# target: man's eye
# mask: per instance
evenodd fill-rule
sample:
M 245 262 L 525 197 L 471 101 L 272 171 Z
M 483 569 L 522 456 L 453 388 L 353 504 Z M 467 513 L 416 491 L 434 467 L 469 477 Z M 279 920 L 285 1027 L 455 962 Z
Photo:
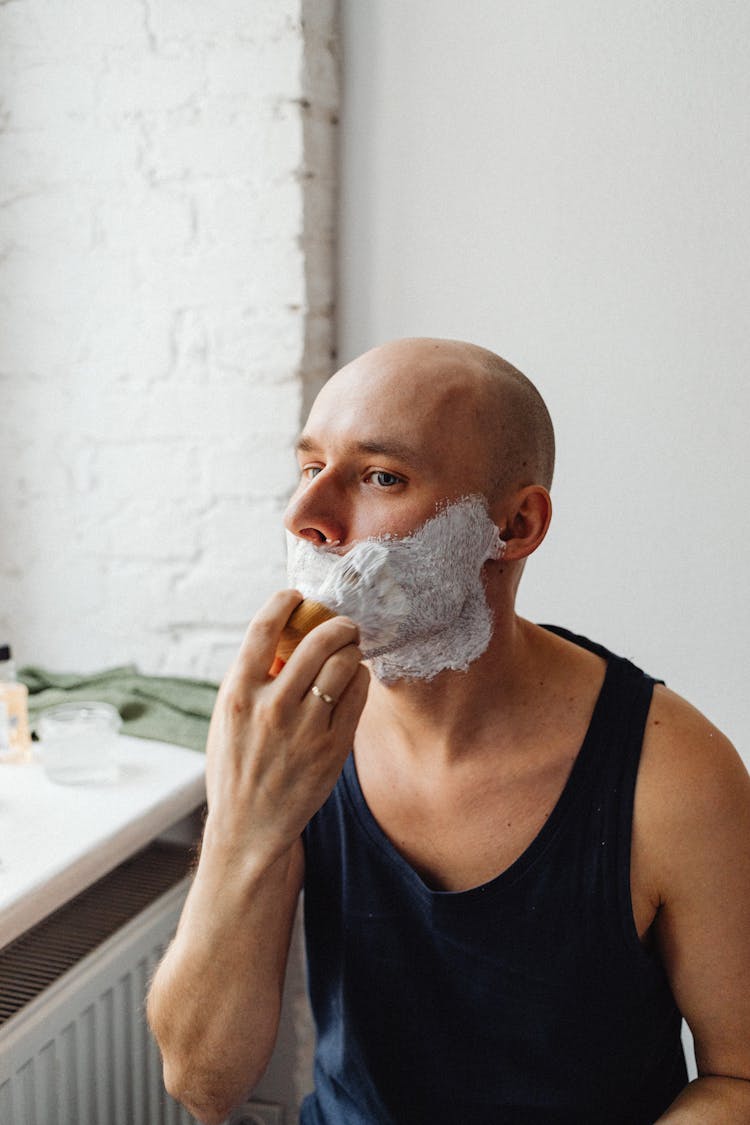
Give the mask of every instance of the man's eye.
M 313 480 L 322 470 L 322 466 L 304 466 L 301 471 L 303 477 L 308 480 Z
M 403 483 L 403 479 L 396 475 L 382 470 L 376 470 L 369 474 L 367 479 L 374 481 L 378 487 L 385 488 L 390 488 Z

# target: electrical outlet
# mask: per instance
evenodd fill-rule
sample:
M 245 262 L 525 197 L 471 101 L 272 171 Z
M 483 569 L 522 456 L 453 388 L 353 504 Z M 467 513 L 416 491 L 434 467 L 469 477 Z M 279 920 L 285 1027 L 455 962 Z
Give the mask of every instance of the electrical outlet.
M 284 1107 L 276 1103 L 257 1101 L 250 1101 L 234 1108 L 226 1125 L 285 1125 L 285 1114 Z

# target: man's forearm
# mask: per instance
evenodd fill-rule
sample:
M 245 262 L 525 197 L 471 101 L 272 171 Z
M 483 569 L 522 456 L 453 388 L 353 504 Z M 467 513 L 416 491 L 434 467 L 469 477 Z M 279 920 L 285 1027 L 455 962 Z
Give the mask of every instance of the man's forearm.
M 283 856 L 264 871 L 243 873 L 220 857 L 207 854 L 205 848 L 174 939 L 155 975 L 148 999 L 148 1017 L 164 1058 L 164 1076 L 168 1091 L 205 1122 L 222 1121 L 234 1104 L 241 1100 L 259 1080 L 270 1056 L 276 1035 L 285 962 L 296 899 L 290 867 L 295 857 Z
M 739 1078 L 707 1075 L 697 1079 L 688 1085 L 665 1113 L 658 1120 L 657 1125 L 727 1125 L 750 1125 L 750 1081 Z

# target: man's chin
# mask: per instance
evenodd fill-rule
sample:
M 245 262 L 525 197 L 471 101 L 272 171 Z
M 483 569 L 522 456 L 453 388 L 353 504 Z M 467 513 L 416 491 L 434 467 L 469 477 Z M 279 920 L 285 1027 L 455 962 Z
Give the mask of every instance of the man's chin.
M 383 683 L 390 684 L 399 681 L 413 682 L 420 681 L 430 682 L 444 671 L 465 672 L 488 648 L 493 630 L 492 619 L 482 589 L 478 589 L 474 597 L 467 600 L 459 616 L 439 628 L 416 637 L 400 638 L 398 643 L 371 650 L 363 649 L 363 655 L 367 660 L 373 674 Z

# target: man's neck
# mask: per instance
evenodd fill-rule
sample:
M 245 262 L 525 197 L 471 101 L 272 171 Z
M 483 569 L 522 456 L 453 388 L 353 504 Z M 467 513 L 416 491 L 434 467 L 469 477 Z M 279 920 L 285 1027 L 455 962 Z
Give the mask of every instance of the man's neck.
M 513 614 L 497 623 L 488 650 L 464 672 L 445 671 L 430 681 L 412 680 L 385 685 L 373 677 L 366 708 L 361 721 L 358 742 L 375 738 L 411 756 L 429 755 L 433 762 L 438 755 L 446 762 L 460 758 L 490 738 L 495 745 L 527 723 L 530 711 L 538 708 L 539 695 L 550 659 L 550 649 L 544 631 Z

